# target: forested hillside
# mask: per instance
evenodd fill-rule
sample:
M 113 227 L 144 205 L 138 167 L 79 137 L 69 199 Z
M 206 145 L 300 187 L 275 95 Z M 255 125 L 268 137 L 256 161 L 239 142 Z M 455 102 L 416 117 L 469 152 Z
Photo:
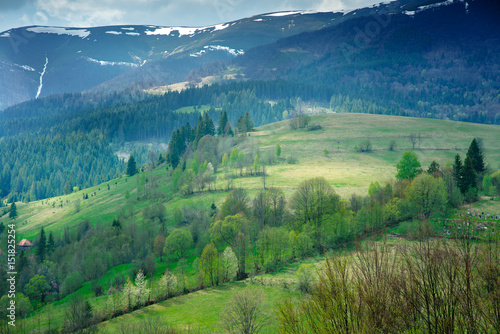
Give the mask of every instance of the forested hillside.
M 362 100 L 364 104 L 369 103 L 386 107 L 392 114 L 437 118 L 495 124 L 500 124 L 499 50 L 500 44 L 499 3 L 495 1 L 477 0 L 469 2 L 455 1 L 428 5 L 437 1 L 409 4 L 397 10 L 376 13 L 347 21 L 337 26 L 300 34 L 280 40 L 270 45 L 256 47 L 233 61 L 244 68 L 245 76 L 256 79 L 279 78 L 296 82 L 305 82 L 335 87 L 336 99 L 332 101 L 334 106 L 342 107 L 346 101 Z

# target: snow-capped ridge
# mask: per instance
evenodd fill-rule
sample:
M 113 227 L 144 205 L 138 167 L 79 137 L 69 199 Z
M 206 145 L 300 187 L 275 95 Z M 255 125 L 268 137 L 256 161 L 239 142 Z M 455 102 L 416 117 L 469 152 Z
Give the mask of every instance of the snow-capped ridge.
M 51 27 L 38 26 L 34 27 L 30 27 L 26 29 L 27 31 L 37 33 L 45 33 L 63 35 L 77 36 L 83 39 L 89 36 L 91 32 L 89 30 L 85 29 L 68 28 L 58 27 Z

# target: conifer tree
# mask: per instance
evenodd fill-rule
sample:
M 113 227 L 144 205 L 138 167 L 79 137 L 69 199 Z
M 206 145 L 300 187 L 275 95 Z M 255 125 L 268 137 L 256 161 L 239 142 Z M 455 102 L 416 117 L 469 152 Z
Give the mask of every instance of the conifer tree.
M 218 125 L 217 134 L 222 136 L 226 135 L 226 126 L 228 122 L 228 119 L 226 111 L 221 111 Z
M 474 188 L 476 187 L 477 183 L 477 175 L 475 170 L 473 164 L 472 158 L 469 156 L 467 156 L 464 162 L 464 165 L 462 170 L 461 179 L 461 185 L 460 189 L 464 195 L 465 194 L 466 194 L 469 189 Z
M 483 153 L 480 148 L 476 138 L 474 138 L 471 143 L 469 148 L 467 154 L 472 160 L 473 167 L 477 174 L 481 174 L 485 171 L 484 158 Z
M 49 233 L 49 237 L 47 243 L 47 252 L 50 256 L 55 249 L 55 244 L 52 231 Z
M 17 212 L 17 208 L 15 202 L 12 202 L 9 215 L 9 218 L 13 219 L 18 216 Z
M 455 160 L 453 166 L 453 173 L 454 179 L 457 185 L 461 190 L 462 188 L 461 184 L 462 182 L 462 173 L 463 165 L 459 154 L 458 153 L 455 157 Z
M 133 156 L 131 155 L 128 161 L 127 167 L 127 171 L 126 172 L 128 176 L 132 176 L 136 174 L 137 172 L 137 168 L 135 160 Z
M 44 233 L 44 228 L 42 227 L 40 232 L 40 236 L 36 247 L 36 254 L 38 257 L 39 263 L 43 263 L 43 262 L 45 258 L 46 248 L 47 248 L 45 232 Z
M 213 121 L 209 116 L 207 112 L 204 115 L 203 124 L 203 128 L 204 130 L 202 138 L 205 135 L 215 135 L 215 127 Z

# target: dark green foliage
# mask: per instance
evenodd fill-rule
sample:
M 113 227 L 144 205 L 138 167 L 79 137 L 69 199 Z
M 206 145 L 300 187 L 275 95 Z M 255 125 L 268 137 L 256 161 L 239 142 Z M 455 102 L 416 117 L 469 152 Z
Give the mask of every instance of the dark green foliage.
M 17 212 L 17 208 L 15 202 L 12 202 L 10 209 L 9 216 L 9 218 L 13 219 L 18 216 Z
M 467 156 L 464 162 L 464 165 L 462 169 L 461 178 L 461 182 L 460 189 L 463 194 L 466 194 L 471 188 L 475 188 L 477 184 L 477 173 L 474 167 L 472 158 L 468 156 Z
M 239 117 L 237 124 L 238 129 L 239 133 L 244 134 L 253 131 L 254 125 L 254 123 L 249 113 L 247 111 L 245 114 Z
M 84 333 L 86 329 L 93 325 L 93 311 L 91 306 L 89 302 L 79 295 L 70 301 L 69 306 L 65 311 L 65 321 L 64 328 L 65 332 L 72 333 Z
M 217 131 L 218 136 L 219 135 L 224 136 L 227 134 L 226 129 L 228 122 L 227 112 L 224 109 L 224 111 L 220 113 Z
M 133 155 L 131 155 L 128 161 L 127 165 L 127 169 L 126 173 L 128 176 L 132 176 L 136 174 L 138 172 L 136 164 L 136 162 Z
M 483 153 L 479 146 L 478 141 L 474 138 L 471 143 L 467 153 L 467 156 L 471 158 L 474 169 L 475 170 L 477 174 L 482 174 L 485 170 L 484 158 Z
M 38 258 L 38 262 L 41 263 L 44 261 L 47 249 L 46 238 L 44 228 L 42 227 L 40 231 L 40 235 L 36 245 L 36 254 Z
M 440 170 L 440 166 L 436 161 L 432 161 L 427 171 L 427 173 L 432 174 L 438 173 Z
M 55 243 L 52 231 L 49 234 L 49 236 L 46 247 L 47 254 L 51 255 L 55 249 Z
M 460 190 L 462 190 L 463 185 L 462 184 L 462 176 L 463 164 L 459 154 L 457 152 L 457 156 L 456 154 L 453 166 L 453 176 L 456 183 Z
M 112 227 L 116 229 L 121 229 L 122 227 L 122 226 L 119 219 L 113 219 L 112 223 Z
M 65 193 L 71 193 L 73 189 L 72 184 L 85 188 L 96 185 L 116 176 L 117 171 L 122 170 L 122 165 L 111 149 L 107 140 L 98 132 L 93 131 L 89 134 L 84 134 L 80 132 L 63 134 L 51 133 L 40 135 L 21 135 L 11 138 L 5 138 L 0 143 L 0 161 L 3 168 L 0 172 L 0 187 L 3 197 L 9 194 L 16 194 L 18 200 L 37 200 Z

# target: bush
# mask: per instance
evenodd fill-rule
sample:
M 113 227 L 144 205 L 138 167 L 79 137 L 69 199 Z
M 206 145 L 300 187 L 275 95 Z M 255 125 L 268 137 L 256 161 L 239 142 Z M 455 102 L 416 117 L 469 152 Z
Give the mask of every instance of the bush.
M 290 164 L 295 164 L 297 163 L 297 159 L 292 155 L 288 155 L 287 158 L 287 163 Z
M 321 125 L 309 125 L 307 129 L 309 131 L 313 131 L 322 129 Z
M 359 143 L 359 148 L 357 145 L 357 151 L 360 152 L 365 152 L 367 153 L 372 152 L 372 145 L 370 140 L 368 139 L 366 140 L 360 144 Z

